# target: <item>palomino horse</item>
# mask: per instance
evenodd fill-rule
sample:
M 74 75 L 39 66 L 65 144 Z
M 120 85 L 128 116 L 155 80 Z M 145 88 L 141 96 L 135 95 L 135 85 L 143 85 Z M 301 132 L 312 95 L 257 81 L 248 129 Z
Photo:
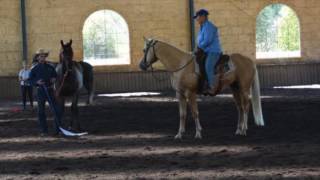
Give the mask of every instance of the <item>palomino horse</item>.
M 196 101 L 198 82 L 198 75 L 195 69 L 195 58 L 192 53 L 185 52 L 169 44 L 159 40 L 151 39 L 145 40 L 144 56 L 140 63 L 140 68 L 143 70 L 147 70 L 154 63 L 158 60 L 163 64 L 167 71 L 172 72 L 171 78 L 172 86 L 176 92 L 176 96 L 179 101 L 180 123 L 179 129 L 175 138 L 180 139 L 185 131 L 185 127 L 187 110 L 187 103 L 191 107 L 192 115 L 195 121 L 196 129 L 195 138 L 201 138 L 201 132 L 202 128 L 200 124 L 197 101 Z M 236 132 L 237 135 L 245 135 L 248 128 L 247 124 L 250 101 L 249 95 L 251 91 L 252 98 L 251 101 L 256 125 L 263 126 L 264 122 L 262 114 L 258 73 L 254 62 L 250 59 L 239 54 L 232 54 L 230 57 L 230 61 L 233 65 L 234 70 L 226 73 L 223 77 L 222 82 L 224 86 L 230 86 L 233 94 L 233 96 L 239 112 L 238 124 Z
M 61 39 L 61 44 L 60 63 L 56 67 L 57 76 L 58 74 L 56 85 L 56 95 L 61 103 L 62 112 L 64 111 L 65 99 L 67 97 L 72 97 L 72 106 L 71 104 L 72 119 L 70 123 L 70 127 L 73 127 L 73 121 L 75 121 L 77 131 L 81 129 L 79 120 L 78 119 L 78 100 L 80 91 L 83 86 L 87 89 L 88 93 L 88 97 L 87 104 L 91 104 L 93 101 L 94 92 L 93 83 L 93 69 L 91 65 L 87 63 L 83 62 L 79 62 L 73 61 L 73 50 L 71 46 L 72 44 L 72 40 L 65 45 Z

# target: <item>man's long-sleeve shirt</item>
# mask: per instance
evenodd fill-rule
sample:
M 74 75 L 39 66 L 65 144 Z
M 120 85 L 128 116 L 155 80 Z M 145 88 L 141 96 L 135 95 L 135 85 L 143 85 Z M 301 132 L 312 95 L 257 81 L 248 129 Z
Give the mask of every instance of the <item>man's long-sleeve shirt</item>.
M 201 25 L 197 40 L 198 44 L 198 47 L 202 49 L 207 53 L 221 53 L 222 51 L 220 43 L 218 30 L 217 27 L 207 20 Z
M 54 67 L 46 63 L 39 63 L 31 69 L 30 78 L 31 82 L 33 85 L 37 85 L 37 81 L 42 80 L 44 81 L 46 86 L 48 87 L 52 86 L 51 78 L 52 79 L 57 77 L 57 74 Z

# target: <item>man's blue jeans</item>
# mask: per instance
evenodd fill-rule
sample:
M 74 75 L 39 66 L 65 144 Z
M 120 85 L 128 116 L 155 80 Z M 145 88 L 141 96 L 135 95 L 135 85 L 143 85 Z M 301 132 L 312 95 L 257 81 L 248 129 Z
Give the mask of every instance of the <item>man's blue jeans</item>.
M 42 133 L 48 133 L 47 121 L 46 118 L 45 109 L 45 105 L 46 101 L 49 101 L 47 97 L 46 93 L 44 90 L 44 88 L 39 87 L 38 86 L 37 91 L 38 113 L 38 117 L 40 128 Z M 52 88 L 48 88 L 48 93 L 52 101 L 53 106 L 54 105 L 57 112 L 56 113 L 58 114 L 54 114 L 55 118 L 55 130 L 57 134 L 59 131 L 60 122 L 61 116 L 61 111 L 56 102 L 55 101 L 53 90 Z M 51 108 L 53 108 L 52 106 Z
M 214 82 L 215 80 L 215 66 L 217 63 L 219 59 L 220 55 L 220 53 L 209 53 L 211 52 L 207 53 L 206 63 L 205 65 L 206 69 L 206 73 L 208 81 L 209 87 L 212 88 L 217 84 L 214 84 L 218 82 Z

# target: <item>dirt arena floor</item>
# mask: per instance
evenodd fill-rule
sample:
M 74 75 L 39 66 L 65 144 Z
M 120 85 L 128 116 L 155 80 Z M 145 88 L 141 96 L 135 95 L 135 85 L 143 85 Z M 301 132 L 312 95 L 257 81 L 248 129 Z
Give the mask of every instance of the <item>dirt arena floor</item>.
M 264 90 L 262 104 L 266 126 L 260 129 L 254 125 L 251 112 L 249 118 L 249 131 L 246 137 L 235 136 L 237 117 L 237 112 L 231 96 L 227 94 L 212 98 L 199 97 L 200 118 L 203 128 L 203 140 L 194 139 L 195 130 L 194 123 L 189 115 L 187 125 L 187 131 L 183 140 L 173 140 L 174 136 L 177 132 L 179 123 L 177 102 L 171 93 L 159 95 L 136 97 L 97 97 L 95 105 L 89 106 L 80 105 L 80 118 L 89 135 L 76 138 L 57 137 L 53 136 L 39 137 L 35 110 L 20 111 L 18 101 L 0 101 L 0 179 L 168 179 L 219 179 L 223 180 L 236 179 L 242 180 L 247 179 L 320 179 L 320 90 Z M 52 115 L 49 115 L 49 124 L 52 125 Z M 71 118 L 68 111 L 65 118 Z

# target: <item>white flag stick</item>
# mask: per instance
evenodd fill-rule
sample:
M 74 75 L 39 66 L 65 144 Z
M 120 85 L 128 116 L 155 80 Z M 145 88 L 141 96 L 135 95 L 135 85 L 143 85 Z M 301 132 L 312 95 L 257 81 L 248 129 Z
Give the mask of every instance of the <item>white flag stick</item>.
M 66 136 L 81 136 L 89 134 L 87 132 L 77 133 L 72 132 L 64 129 L 61 127 L 59 127 L 60 131 Z

